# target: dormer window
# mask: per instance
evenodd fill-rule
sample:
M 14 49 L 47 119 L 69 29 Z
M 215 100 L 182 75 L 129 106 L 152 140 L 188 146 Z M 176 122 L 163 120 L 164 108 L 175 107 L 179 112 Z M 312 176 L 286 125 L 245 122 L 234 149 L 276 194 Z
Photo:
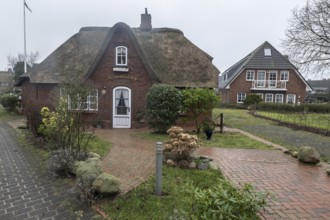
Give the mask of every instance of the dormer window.
M 264 56 L 271 56 L 271 49 L 269 48 L 264 48 Z
M 116 66 L 127 66 L 127 48 L 123 46 L 120 46 L 116 47 Z

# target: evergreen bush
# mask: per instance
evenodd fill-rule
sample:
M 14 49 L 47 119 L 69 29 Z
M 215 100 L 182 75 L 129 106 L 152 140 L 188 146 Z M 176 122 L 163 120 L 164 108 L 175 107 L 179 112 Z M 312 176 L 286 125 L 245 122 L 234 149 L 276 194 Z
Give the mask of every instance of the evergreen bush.
M 148 121 L 150 127 L 156 129 L 157 132 L 161 133 L 165 133 L 170 126 L 174 125 L 178 117 L 178 114 L 181 109 L 182 101 L 182 97 L 181 92 L 177 89 L 175 87 L 163 84 L 154 84 L 150 89 L 146 97 L 147 113 L 146 113 Z
M 0 101 L 1 105 L 7 110 L 10 111 L 14 111 L 16 107 L 18 104 L 18 97 L 16 95 L 6 94 L 1 96 Z

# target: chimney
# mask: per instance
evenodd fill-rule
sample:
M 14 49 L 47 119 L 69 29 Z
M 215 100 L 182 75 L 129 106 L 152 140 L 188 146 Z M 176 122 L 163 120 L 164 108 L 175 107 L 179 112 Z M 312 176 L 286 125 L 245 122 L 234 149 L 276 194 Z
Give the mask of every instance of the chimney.
M 145 14 L 141 14 L 141 20 L 140 29 L 143 31 L 150 31 L 152 29 L 151 20 L 151 14 L 148 14 L 147 8 L 145 8 Z

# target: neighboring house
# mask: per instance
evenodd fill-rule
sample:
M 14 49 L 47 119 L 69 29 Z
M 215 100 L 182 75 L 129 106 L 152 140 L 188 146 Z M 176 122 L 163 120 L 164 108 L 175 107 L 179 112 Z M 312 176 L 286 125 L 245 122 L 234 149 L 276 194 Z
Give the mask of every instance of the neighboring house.
M 6 93 L 11 92 L 13 88 L 13 84 L 14 76 L 12 71 L 10 70 L 6 71 L 0 71 L 0 95 L 4 93 Z
M 252 52 L 227 70 L 219 77 L 219 89 L 221 94 L 221 98 L 223 103 L 239 104 L 243 103 L 248 94 L 255 93 L 261 96 L 264 102 L 285 103 L 296 103 L 304 101 L 306 90 L 312 90 L 311 88 L 293 64 L 284 56 L 274 48 L 271 44 L 266 41 Z
M 217 88 L 217 82 L 219 71 L 212 63 L 213 58 L 189 41 L 180 30 L 168 28 L 152 28 L 151 15 L 147 13 L 141 15 L 141 24 L 139 28 L 132 28 L 124 23 L 118 23 L 111 27 L 89 27 L 81 28 L 79 32 L 70 38 L 39 64 L 34 66 L 32 72 L 22 76 L 16 84 L 22 86 L 22 98 L 24 111 L 29 119 L 44 106 L 52 106 L 50 95 L 56 86 L 71 80 L 86 82 L 90 83 L 94 88 L 84 103 L 84 111 L 90 115 L 94 115 L 105 123 L 107 127 L 120 128 L 138 127 L 138 115 L 141 111 L 145 111 L 145 97 L 151 86 L 155 83 L 162 83 L 172 85 L 178 88 L 198 87 Z M 72 78 L 67 80 L 64 78 Z
M 308 93 L 307 92 L 306 102 L 310 103 L 321 102 L 330 102 L 330 79 L 325 79 L 321 80 L 308 80 L 309 85 L 313 88 L 313 91 Z

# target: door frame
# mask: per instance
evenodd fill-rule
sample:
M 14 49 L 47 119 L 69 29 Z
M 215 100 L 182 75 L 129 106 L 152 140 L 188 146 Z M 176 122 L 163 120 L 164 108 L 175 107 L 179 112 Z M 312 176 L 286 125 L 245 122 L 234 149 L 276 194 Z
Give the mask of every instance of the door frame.
M 112 110 L 113 128 L 131 128 L 131 96 L 131 89 L 128 87 L 122 86 L 118 86 L 113 88 L 113 93 L 112 106 L 113 106 Z M 115 122 L 116 119 L 121 116 L 122 117 L 124 117 L 120 115 L 116 115 L 116 106 L 115 99 L 116 101 L 115 92 L 119 89 L 124 89 L 128 90 L 128 100 L 129 98 L 128 106 L 129 104 L 128 111 L 128 116 L 127 114 L 128 120 L 128 124 L 123 126 L 121 125 L 116 125 Z

